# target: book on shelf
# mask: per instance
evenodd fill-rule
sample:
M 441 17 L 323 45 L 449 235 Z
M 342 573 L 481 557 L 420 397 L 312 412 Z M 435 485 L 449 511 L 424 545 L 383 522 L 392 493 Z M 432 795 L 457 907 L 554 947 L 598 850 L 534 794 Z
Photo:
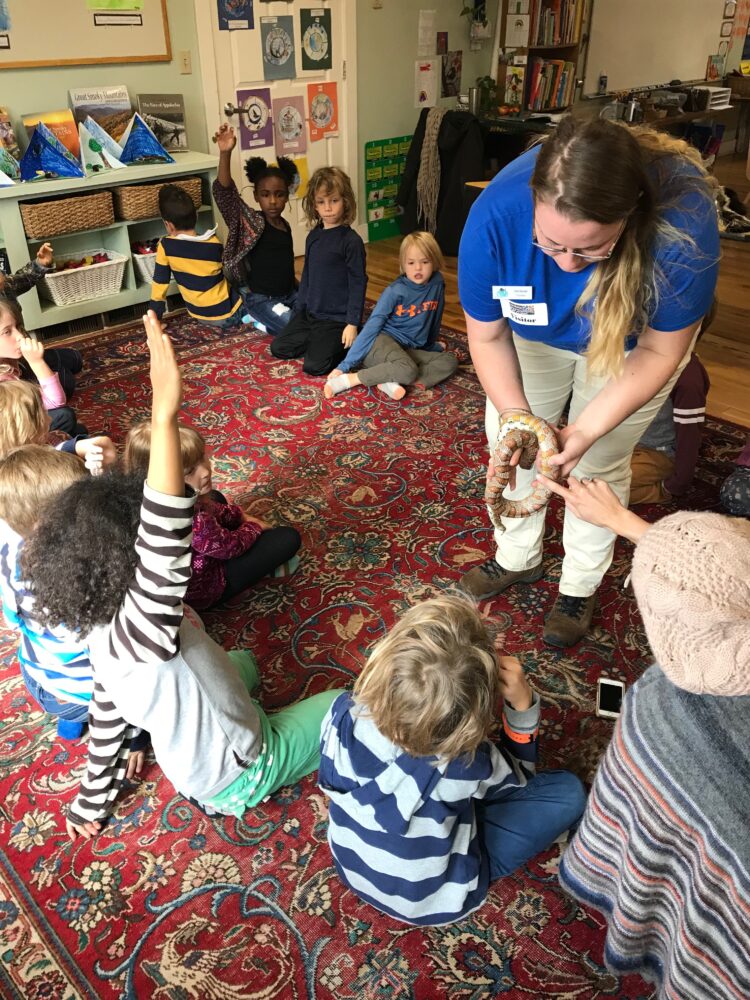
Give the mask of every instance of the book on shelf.
M 85 122 L 86 117 L 90 117 L 95 121 L 111 136 L 118 142 L 131 119 L 133 111 L 127 87 L 123 85 L 73 89 L 69 91 L 69 101 L 76 123 Z
M 534 0 L 531 18 L 530 47 L 551 46 L 576 45 L 580 38 L 580 31 L 584 10 L 585 0 Z
M 21 153 L 9 113 L 6 107 L 0 107 L 0 146 L 4 147 L 11 156 L 16 160 L 20 159 Z
M 188 151 L 185 123 L 184 99 L 182 94 L 138 94 L 138 109 L 141 116 L 148 125 L 162 146 L 170 153 Z
M 67 108 L 62 110 L 22 115 L 22 121 L 30 140 L 37 125 L 42 122 L 72 155 L 78 160 L 80 153 L 80 148 L 78 130 L 71 111 Z
M 529 67 L 529 89 L 527 105 L 530 110 L 554 109 L 567 107 L 572 103 L 575 86 L 575 63 L 560 59 L 547 59 L 532 56 Z

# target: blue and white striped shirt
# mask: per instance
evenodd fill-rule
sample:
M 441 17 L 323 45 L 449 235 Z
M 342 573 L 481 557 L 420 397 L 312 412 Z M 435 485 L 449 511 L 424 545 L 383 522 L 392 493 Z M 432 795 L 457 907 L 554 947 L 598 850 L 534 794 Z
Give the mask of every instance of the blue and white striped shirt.
M 536 735 L 540 711 L 538 695 L 527 712 L 516 712 L 506 706 L 504 713 L 504 749 L 487 740 L 480 746 L 471 765 L 461 760 L 446 762 L 434 757 L 412 757 L 384 737 L 348 692 L 337 697 L 322 724 L 320 786 L 330 798 L 328 840 L 340 877 L 358 896 L 385 913 L 411 924 L 434 925 L 458 920 L 484 903 L 489 883 L 488 860 L 477 833 L 474 800 L 525 784 L 536 759 Z
M 21 578 L 18 562 L 23 539 L 4 522 L 0 521 L 0 592 L 5 617 L 9 625 L 19 633 L 18 658 L 30 677 L 60 702 L 90 703 L 93 691 L 93 679 L 87 644 L 83 642 L 78 634 L 61 627 L 50 629 L 39 623 L 34 616 L 34 598 Z

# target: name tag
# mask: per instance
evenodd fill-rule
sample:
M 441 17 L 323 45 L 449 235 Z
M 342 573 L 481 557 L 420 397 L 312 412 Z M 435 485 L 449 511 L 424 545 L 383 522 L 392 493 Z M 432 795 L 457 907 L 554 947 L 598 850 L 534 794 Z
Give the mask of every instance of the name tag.
M 531 300 L 533 292 L 533 286 L 508 286 L 496 285 L 492 287 L 492 295 L 494 299 Z
M 522 325 L 531 325 L 548 326 L 548 309 L 546 303 L 523 303 L 501 299 L 501 310 L 504 317 Z

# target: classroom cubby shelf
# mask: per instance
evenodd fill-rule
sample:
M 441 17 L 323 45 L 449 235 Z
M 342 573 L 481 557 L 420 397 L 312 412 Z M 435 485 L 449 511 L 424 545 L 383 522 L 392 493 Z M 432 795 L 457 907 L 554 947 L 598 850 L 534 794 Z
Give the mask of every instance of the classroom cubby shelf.
M 202 204 L 198 211 L 198 229 L 202 230 L 213 226 L 214 212 L 210 191 L 219 165 L 216 157 L 187 151 L 175 157 L 175 163 L 135 166 L 82 178 L 72 178 L 26 183 L 0 188 L 0 244 L 7 251 L 12 271 L 17 270 L 34 257 L 43 239 L 29 239 L 25 234 L 19 207 L 21 203 L 59 197 L 70 197 L 126 184 L 165 181 L 182 176 L 200 176 L 202 183 Z M 150 284 L 140 281 L 132 260 L 131 242 L 163 235 L 164 229 L 161 219 L 155 218 L 122 221 L 100 228 L 72 232 L 50 238 L 57 256 L 66 256 L 93 249 L 104 248 L 119 252 L 128 258 L 121 290 L 117 293 L 65 306 L 57 306 L 40 297 L 36 289 L 24 294 L 21 300 L 26 328 L 33 330 L 148 301 L 150 297 Z

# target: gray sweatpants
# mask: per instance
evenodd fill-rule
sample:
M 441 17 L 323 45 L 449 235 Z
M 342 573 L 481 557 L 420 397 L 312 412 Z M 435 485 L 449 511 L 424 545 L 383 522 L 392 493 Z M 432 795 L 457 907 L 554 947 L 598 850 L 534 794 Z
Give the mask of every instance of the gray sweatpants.
M 361 385 L 370 386 L 386 382 L 394 382 L 404 386 L 418 382 L 428 388 L 433 386 L 446 379 L 453 374 L 458 366 L 458 358 L 453 354 L 445 351 L 439 352 L 404 348 L 387 334 L 379 334 L 364 360 L 363 366 L 358 374 Z

